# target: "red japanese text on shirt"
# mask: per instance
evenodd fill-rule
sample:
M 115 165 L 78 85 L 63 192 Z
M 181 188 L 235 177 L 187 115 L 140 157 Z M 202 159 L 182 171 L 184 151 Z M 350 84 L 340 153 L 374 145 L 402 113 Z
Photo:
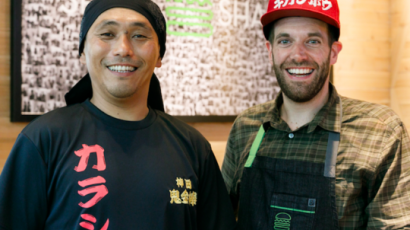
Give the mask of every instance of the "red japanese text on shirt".
M 104 185 L 107 181 L 101 176 L 96 176 L 98 177 L 87 178 L 78 182 L 79 186 L 84 189 L 79 190 L 78 193 L 80 196 L 85 196 L 89 194 L 95 194 L 90 200 L 85 203 L 81 202 L 78 205 L 81 207 L 86 209 L 94 206 L 102 199 L 108 194 L 108 188 Z M 98 145 L 94 145 L 90 146 L 83 144 L 82 146 L 83 148 L 74 152 L 80 159 L 78 166 L 75 167 L 74 170 L 79 173 L 83 172 L 88 166 L 88 161 L 91 154 L 95 153 L 97 157 L 97 164 L 91 167 L 98 171 L 104 171 L 106 168 L 106 164 L 104 154 L 104 149 Z M 83 228 L 89 230 L 94 230 L 94 226 L 98 221 L 93 215 L 87 214 L 82 214 L 81 217 L 84 221 L 80 222 L 79 225 Z M 107 230 L 109 225 L 109 219 L 107 219 L 101 230 Z

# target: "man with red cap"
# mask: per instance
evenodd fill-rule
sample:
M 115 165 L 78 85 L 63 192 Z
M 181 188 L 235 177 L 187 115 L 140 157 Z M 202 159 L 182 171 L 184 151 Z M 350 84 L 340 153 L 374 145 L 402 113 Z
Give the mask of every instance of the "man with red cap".
M 339 11 L 337 0 L 270 0 L 266 14 L 262 16 L 261 20 L 271 63 L 281 91 L 275 100 L 250 108 L 238 116 L 232 128 L 227 145 L 222 171 L 231 199 L 238 210 L 238 224 L 240 230 L 289 229 L 319 230 L 342 229 L 410 229 L 410 143 L 409 136 L 402 122 L 394 112 L 387 107 L 340 96 L 329 80 L 330 66 L 336 63 L 342 44 L 338 41 L 340 32 Z

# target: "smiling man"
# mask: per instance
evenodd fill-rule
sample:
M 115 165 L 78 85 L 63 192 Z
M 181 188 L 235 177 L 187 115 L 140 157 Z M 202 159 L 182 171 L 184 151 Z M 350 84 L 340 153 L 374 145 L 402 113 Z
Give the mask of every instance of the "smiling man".
M 86 8 L 81 26 L 79 58 L 87 67 L 89 73 L 67 95 L 68 107 L 58 109 L 40 117 L 28 125 L 19 135 L 0 177 L 0 230 L 44 230 L 82 229 L 115 230 L 229 230 L 235 227 L 233 210 L 216 160 L 209 144 L 196 130 L 164 113 L 161 97 L 152 93 L 160 93 L 159 89 L 152 86 L 154 68 L 160 67 L 165 51 L 166 30 L 165 20 L 158 6 L 150 0 L 93 0 Z
M 238 116 L 232 128 L 227 145 L 222 171 L 229 192 L 235 208 L 238 209 L 238 226 L 242 230 L 281 229 L 327 230 L 334 229 L 410 229 L 410 142 L 408 134 L 401 120 L 387 107 L 340 96 L 333 85 L 329 82 L 329 72 L 331 65 L 335 64 L 343 45 L 338 40 L 340 32 L 339 11 L 337 0 L 308 1 L 304 0 L 290 1 L 271 0 L 266 14 L 262 16 L 261 20 L 271 63 L 281 91 L 275 100 L 250 108 Z

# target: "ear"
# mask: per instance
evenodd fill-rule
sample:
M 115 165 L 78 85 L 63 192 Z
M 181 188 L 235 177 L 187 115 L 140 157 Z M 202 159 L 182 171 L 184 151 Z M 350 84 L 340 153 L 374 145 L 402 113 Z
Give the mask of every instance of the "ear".
M 86 64 L 86 60 L 84 52 L 82 52 L 80 57 L 80 61 L 82 64 Z
M 272 50 L 273 50 L 272 43 L 271 45 L 270 41 L 266 41 L 266 42 L 265 44 L 268 50 L 269 60 L 271 65 L 273 65 Z
M 337 61 L 339 52 L 342 50 L 342 43 L 338 41 L 337 41 L 333 43 L 331 47 L 330 61 L 330 65 L 334 65 Z
M 156 64 L 155 67 L 159 67 L 158 68 L 162 66 L 162 60 L 159 56 Z

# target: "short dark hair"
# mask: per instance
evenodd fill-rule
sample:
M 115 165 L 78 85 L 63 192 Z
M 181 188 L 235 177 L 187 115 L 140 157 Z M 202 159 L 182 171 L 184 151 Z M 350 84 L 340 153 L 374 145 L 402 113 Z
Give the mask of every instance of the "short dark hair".
M 328 24 L 327 23 L 328 28 L 329 44 L 330 48 L 334 42 L 339 40 L 340 32 L 340 30 L 336 27 L 332 25 Z M 272 42 L 272 41 L 274 33 L 274 27 L 275 23 L 279 20 L 276 20 L 267 25 L 263 28 L 264 32 L 270 36 L 268 36 L 269 42 L 273 43 Z

